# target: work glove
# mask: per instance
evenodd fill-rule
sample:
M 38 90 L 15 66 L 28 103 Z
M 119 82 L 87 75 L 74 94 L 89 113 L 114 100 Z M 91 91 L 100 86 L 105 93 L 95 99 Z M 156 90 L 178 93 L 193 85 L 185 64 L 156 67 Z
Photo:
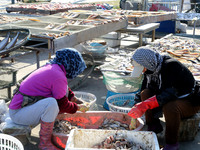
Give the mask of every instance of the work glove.
M 156 96 L 154 96 L 142 102 L 135 104 L 128 114 L 130 116 L 134 118 L 138 118 L 142 116 L 148 109 L 152 109 L 158 107 L 159 105 L 157 101 Z

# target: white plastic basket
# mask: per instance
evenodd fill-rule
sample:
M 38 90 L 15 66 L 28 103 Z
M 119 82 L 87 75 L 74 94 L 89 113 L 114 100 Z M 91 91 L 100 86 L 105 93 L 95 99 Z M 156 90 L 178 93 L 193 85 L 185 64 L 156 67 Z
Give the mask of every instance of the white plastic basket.
M 110 112 L 111 111 L 119 112 L 128 113 L 130 111 L 134 104 L 134 100 L 135 94 L 117 94 L 112 96 L 111 96 L 106 99 L 107 104 L 108 104 Z
M 16 138 L 10 135 L 5 134 L 1 133 L 0 134 L 0 149 L 3 150 L 24 150 L 24 148 L 21 142 Z
M 70 132 L 69 136 L 65 149 L 66 150 L 100 150 L 97 148 L 92 148 L 94 145 L 99 144 L 107 138 L 108 136 L 113 135 L 120 134 L 124 136 L 127 140 L 134 143 L 143 149 L 148 150 L 160 150 L 157 137 L 155 133 L 154 132 L 146 131 L 136 131 L 118 130 L 111 130 L 91 129 L 74 129 Z M 100 149 L 103 150 L 107 150 L 105 149 Z
M 97 99 L 95 95 L 91 93 L 78 91 L 74 91 L 74 93 L 76 97 L 81 99 L 85 101 L 86 102 L 90 103 L 90 107 L 89 110 L 92 110 L 94 108 L 96 100 Z

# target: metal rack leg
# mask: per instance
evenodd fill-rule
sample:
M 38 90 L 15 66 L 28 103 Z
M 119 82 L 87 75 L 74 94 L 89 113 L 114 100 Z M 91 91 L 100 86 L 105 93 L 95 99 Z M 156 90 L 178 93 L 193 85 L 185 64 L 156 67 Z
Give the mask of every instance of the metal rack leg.
M 40 62 L 39 55 L 40 51 L 36 51 L 36 56 L 37 66 L 37 70 L 40 66 Z
M 195 35 L 195 31 L 197 19 L 195 19 L 194 21 L 194 25 L 193 34 L 193 38 Z
M 8 99 L 11 99 L 11 87 L 10 85 L 7 89 L 8 95 Z
M 155 28 L 152 32 L 152 43 L 155 39 Z
M 142 41 L 143 35 L 144 34 L 139 34 L 139 46 L 142 46 L 143 40 Z

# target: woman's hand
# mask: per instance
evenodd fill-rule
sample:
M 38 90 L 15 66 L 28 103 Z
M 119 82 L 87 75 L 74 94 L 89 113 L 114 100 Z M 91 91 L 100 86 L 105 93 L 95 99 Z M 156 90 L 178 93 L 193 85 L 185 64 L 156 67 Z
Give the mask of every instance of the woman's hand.
M 82 104 L 78 104 L 78 111 L 85 112 L 89 110 L 89 105 Z

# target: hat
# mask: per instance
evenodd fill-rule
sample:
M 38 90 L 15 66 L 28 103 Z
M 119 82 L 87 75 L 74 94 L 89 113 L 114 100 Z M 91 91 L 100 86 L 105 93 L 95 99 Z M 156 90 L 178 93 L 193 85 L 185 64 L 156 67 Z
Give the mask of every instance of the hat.
M 131 74 L 131 77 L 140 77 L 141 73 L 142 74 L 144 67 L 136 62 L 135 60 L 131 59 L 131 63 L 134 67 L 134 68 Z

